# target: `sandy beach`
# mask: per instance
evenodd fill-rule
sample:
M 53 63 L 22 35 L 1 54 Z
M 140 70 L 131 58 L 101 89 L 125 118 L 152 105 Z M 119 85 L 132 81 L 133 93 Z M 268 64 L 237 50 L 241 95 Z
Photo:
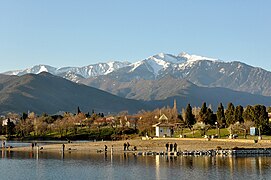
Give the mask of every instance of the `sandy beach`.
M 119 152 L 122 153 L 124 148 L 123 144 L 128 141 L 130 145 L 129 150 L 130 152 L 136 145 L 138 151 L 153 151 L 158 152 L 165 151 L 165 143 L 177 143 L 178 147 L 178 151 L 204 150 L 217 149 L 218 146 L 224 149 L 230 149 L 235 147 L 242 148 L 271 148 L 271 140 L 261 140 L 257 143 L 254 142 L 254 140 L 238 139 L 212 139 L 209 141 L 203 138 L 157 138 L 149 140 L 144 140 L 138 139 L 122 141 L 109 141 L 89 142 L 85 142 L 77 143 L 73 142 L 69 143 L 65 143 L 65 151 L 69 151 L 89 153 L 97 153 L 97 151 L 104 151 L 105 144 L 108 148 L 108 153 L 113 149 L 114 154 Z M 62 144 L 51 144 L 39 146 L 40 151 L 49 152 L 54 152 L 62 150 Z M 32 151 L 32 147 L 14 147 L 9 150 L 14 151 Z

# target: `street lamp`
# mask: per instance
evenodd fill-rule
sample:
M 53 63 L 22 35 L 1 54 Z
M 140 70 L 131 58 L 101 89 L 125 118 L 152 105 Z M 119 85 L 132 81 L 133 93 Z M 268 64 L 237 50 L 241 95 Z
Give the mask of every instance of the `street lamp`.
M 218 122 L 216 120 L 215 125 L 216 125 L 218 138 L 220 138 L 220 130 L 218 126 Z

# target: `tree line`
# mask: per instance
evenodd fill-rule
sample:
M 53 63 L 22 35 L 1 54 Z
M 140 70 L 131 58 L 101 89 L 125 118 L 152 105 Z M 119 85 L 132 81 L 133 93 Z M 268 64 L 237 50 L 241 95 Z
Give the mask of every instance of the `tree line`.
M 221 102 L 214 113 L 211 107 L 207 105 L 204 101 L 201 107 L 193 107 L 189 104 L 179 113 L 176 108 L 165 107 L 151 111 L 141 111 L 134 115 L 133 116 L 133 127 L 125 127 L 125 122 L 129 121 L 129 116 L 128 112 L 121 112 L 116 115 L 111 115 L 115 120 L 109 123 L 107 122 L 101 124 L 93 123 L 100 118 L 104 118 L 104 113 L 95 113 L 94 110 L 90 113 L 83 114 L 78 107 L 76 114 L 69 113 L 67 112 L 62 115 L 53 115 L 51 116 L 45 113 L 39 116 L 34 113 L 23 113 L 21 116 L 13 113 L 8 114 L 9 119 L 18 119 L 18 123 L 15 125 L 10 121 L 1 129 L 0 133 L 5 134 L 9 136 L 14 135 L 17 137 L 29 137 L 58 136 L 61 138 L 72 136 L 85 139 L 92 138 L 103 137 L 102 134 L 108 138 L 115 138 L 118 136 L 122 136 L 127 133 L 135 133 L 139 135 L 146 135 L 144 134 L 154 135 L 154 130 L 153 125 L 159 122 L 159 117 L 164 113 L 168 119 L 168 123 L 178 124 L 191 130 L 204 127 L 208 127 L 227 128 L 231 131 L 244 131 L 248 132 L 250 127 L 255 127 L 259 129 L 262 134 L 270 134 L 271 130 L 268 117 L 268 112 L 271 112 L 271 107 L 266 108 L 264 105 L 249 105 L 245 107 L 239 105 L 235 107 L 233 103 L 228 103 L 226 109 Z
M 233 128 L 237 123 L 240 128 L 242 127 L 247 129 L 252 126 L 254 126 L 260 130 L 264 134 L 270 134 L 271 130 L 268 116 L 268 112 L 271 112 L 271 108 L 269 106 L 268 110 L 264 105 L 255 105 L 253 106 L 249 105 L 244 108 L 243 106 L 239 105 L 235 107 L 233 103 L 228 103 L 226 110 L 222 104 L 222 103 L 219 104 L 216 113 L 212 111 L 211 107 L 207 107 L 205 101 L 200 109 L 195 107 L 193 109 L 189 103 L 186 108 L 187 109 L 183 109 L 181 118 L 187 127 L 191 128 L 197 123 L 201 123 L 212 126 L 215 125 L 221 128 Z

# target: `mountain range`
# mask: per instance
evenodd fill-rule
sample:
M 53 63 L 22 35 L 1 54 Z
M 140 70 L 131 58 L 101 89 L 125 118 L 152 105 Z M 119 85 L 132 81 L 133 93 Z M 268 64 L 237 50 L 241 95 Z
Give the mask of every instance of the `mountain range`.
M 57 68 L 46 65 L 38 65 L 25 70 L 13 71 L 7 72 L 0 76 L 0 83 L 5 79 L 10 77 L 14 78 L 25 77 L 28 73 L 37 74 L 45 71 L 55 76 L 58 76 L 74 82 L 74 85 L 82 86 L 82 84 L 99 89 L 123 98 L 138 100 L 133 102 L 141 103 L 144 101 L 142 108 L 151 109 L 172 104 L 173 99 L 177 99 L 179 108 L 183 108 L 188 103 L 199 107 L 203 101 L 213 105 L 213 108 L 221 102 L 225 104 L 229 102 L 242 105 L 255 104 L 259 104 L 270 105 L 271 87 L 271 72 L 265 70 L 261 68 L 250 66 L 244 63 L 235 61 L 231 62 L 223 62 L 222 60 L 184 53 L 181 53 L 177 56 L 169 54 L 161 53 L 133 63 L 116 61 L 107 63 L 101 63 L 80 67 L 67 67 Z
M 265 70 L 257 67 L 253 67 L 241 62 L 234 61 L 232 62 L 224 62 L 218 59 L 182 53 L 176 56 L 169 54 L 159 53 L 159 54 L 152 56 L 140 61 L 133 63 L 116 61 L 107 63 L 101 63 L 80 67 L 67 67 L 57 68 L 46 65 L 38 65 L 25 70 L 13 71 L 5 72 L 6 75 L 19 75 L 19 76 L 30 73 L 37 74 L 44 71 L 65 78 L 74 82 L 88 85 L 107 91 L 111 93 L 115 93 L 119 87 L 114 88 L 113 83 L 111 84 L 108 82 L 113 81 L 120 83 L 126 83 L 135 80 L 143 79 L 146 80 L 155 80 L 163 78 L 165 76 L 170 75 L 176 79 L 185 79 L 200 87 L 220 87 L 232 89 L 232 90 L 267 96 L 271 96 L 271 72 Z

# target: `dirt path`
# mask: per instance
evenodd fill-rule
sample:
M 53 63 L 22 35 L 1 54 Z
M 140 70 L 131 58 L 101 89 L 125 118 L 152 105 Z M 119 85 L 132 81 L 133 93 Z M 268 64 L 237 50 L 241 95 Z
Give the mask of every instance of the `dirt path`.
M 212 139 L 208 141 L 202 138 L 159 138 L 155 139 L 147 140 L 136 139 L 138 140 L 118 141 L 106 141 L 96 142 L 74 143 L 65 143 L 65 150 L 75 151 L 80 152 L 95 152 L 104 150 L 106 144 L 109 152 L 113 148 L 113 152 L 123 152 L 123 144 L 128 141 L 130 145 L 130 151 L 136 146 L 138 151 L 157 151 L 155 152 L 165 151 L 165 143 L 178 143 L 178 151 L 191 150 L 204 150 L 217 149 L 218 146 L 224 149 L 230 149 L 234 147 L 245 148 L 271 148 L 271 140 L 262 140 L 257 143 L 254 143 L 254 140 L 236 139 Z M 44 145 L 40 151 L 50 152 L 51 151 L 61 151 L 62 147 L 62 144 L 52 144 L 48 145 Z M 32 151 L 32 147 L 16 147 L 9 149 L 12 151 Z M 35 146 L 33 150 L 37 149 Z M 39 145 L 39 149 L 41 148 Z

